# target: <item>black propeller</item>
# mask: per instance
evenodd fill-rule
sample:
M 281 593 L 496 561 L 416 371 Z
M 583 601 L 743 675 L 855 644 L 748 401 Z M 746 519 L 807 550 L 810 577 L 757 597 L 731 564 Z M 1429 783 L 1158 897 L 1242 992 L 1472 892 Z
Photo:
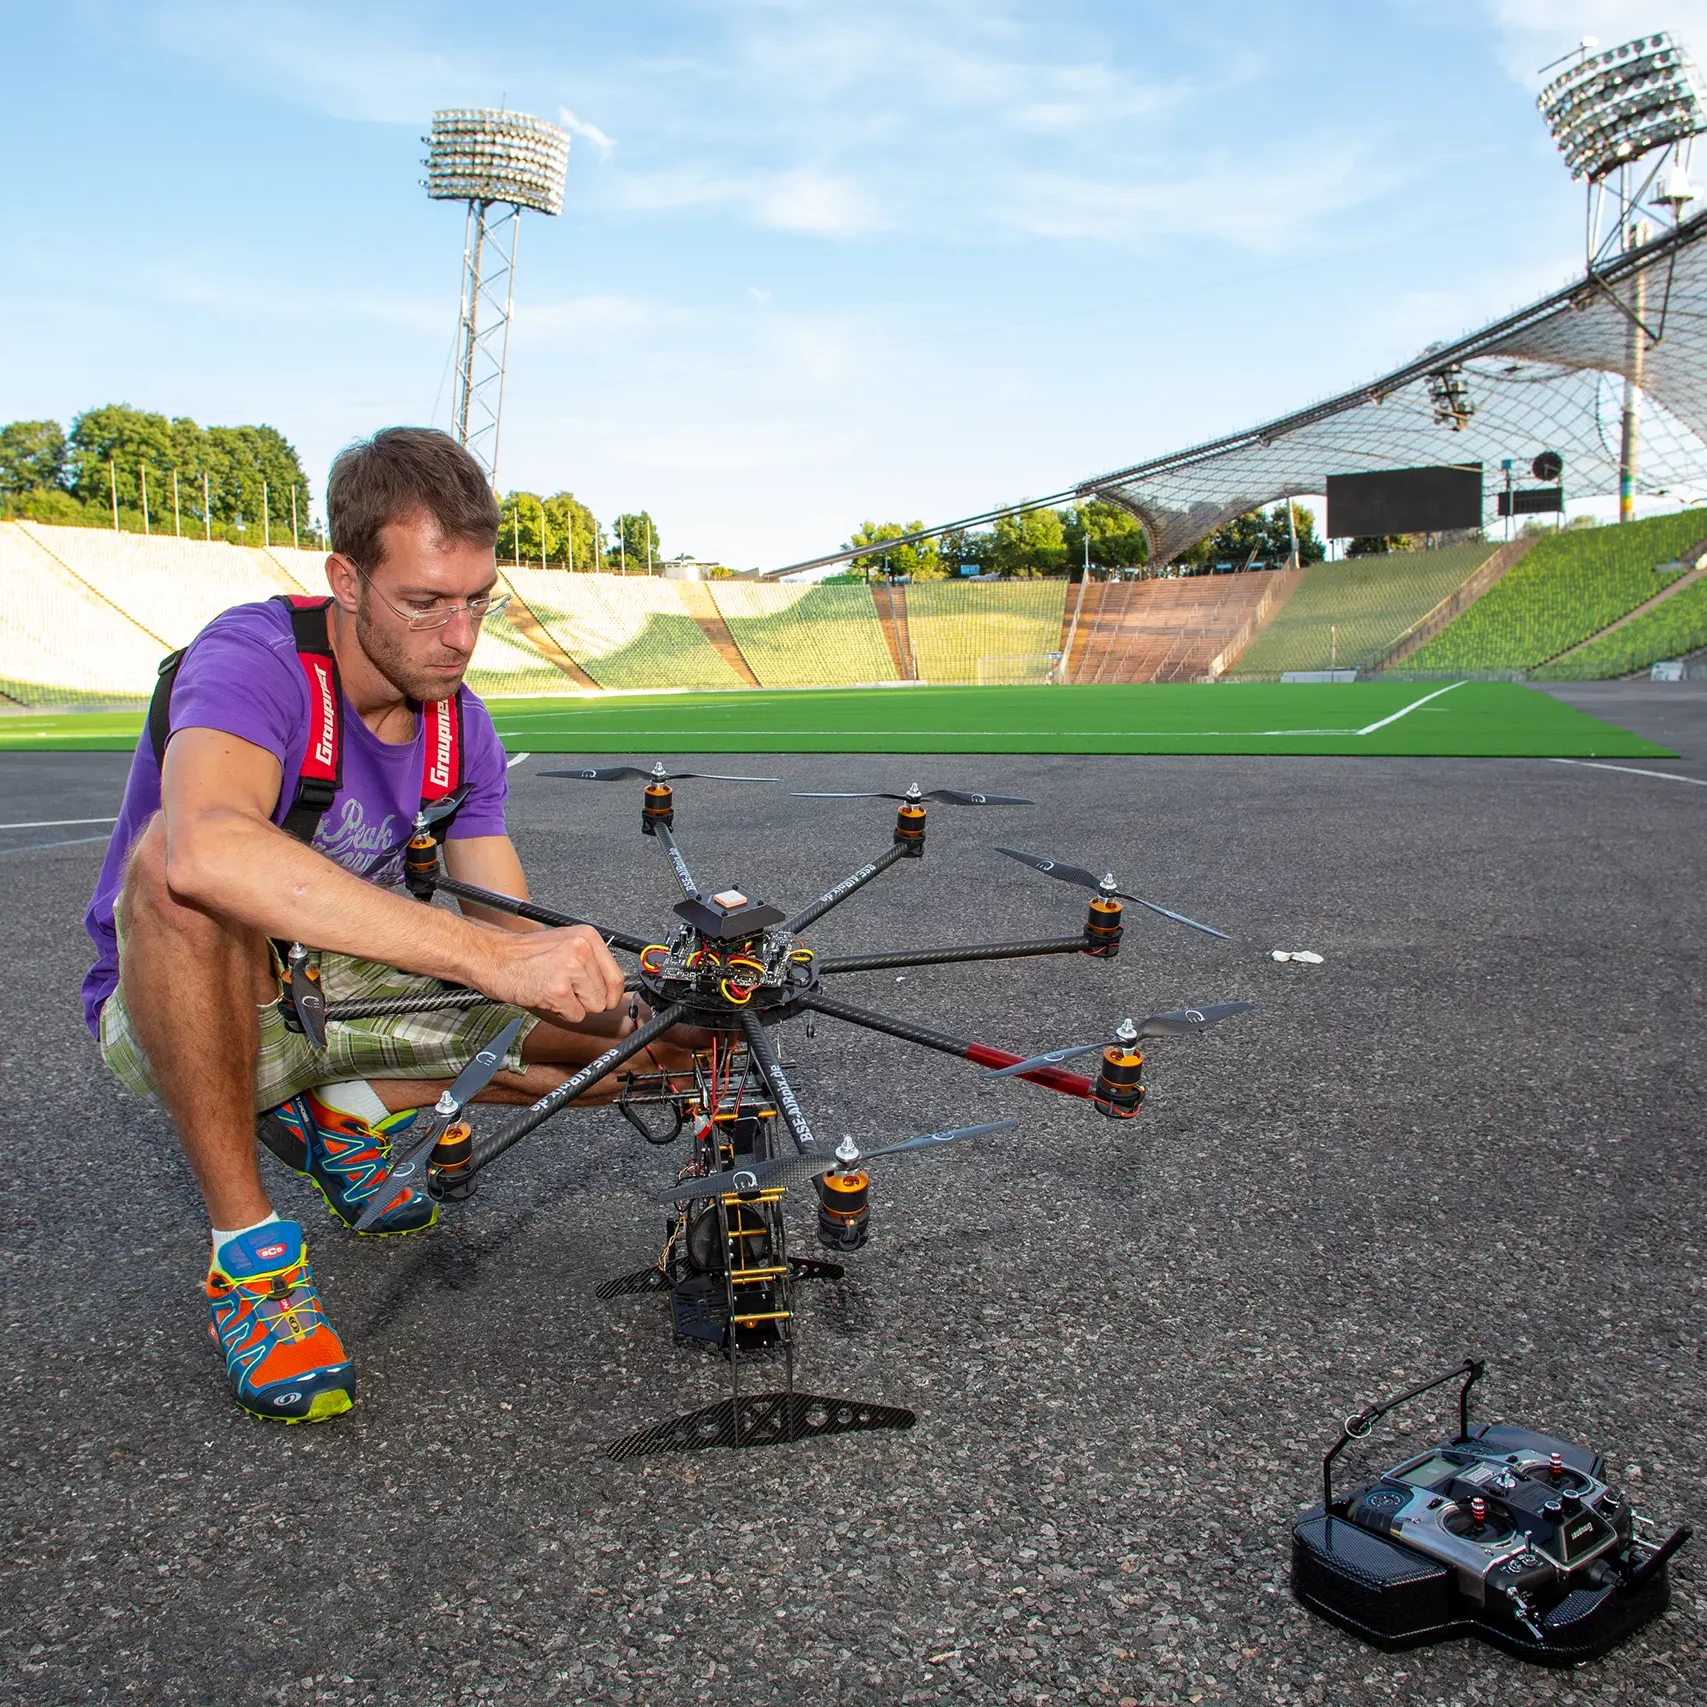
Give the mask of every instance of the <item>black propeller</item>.
M 1089 870 L 1007 847 L 996 850 L 1056 879 L 1094 891 L 1104 896 L 1132 902 L 1154 913 L 1223 940 L 1231 940 L 1226 934 L 1138 896 L 1119 890 L 1111 873 L 1098 880 Z
M 830 1171 L 848 1172 L 880 1158 L 937 1148 L 963 1139 L 1014 1128 L 1019 1121 L 1011 1119 L 948 1129 L 918 1136 L 869 1152 L 861 1152 L 849 1137 L 830 1155 L 797 1154 L 757 1161 L 713 1175 L 687 1179 L 654 1195 L 659 1202 L 676 1203 L 795 1185 Z
M 420 1117 L 405 1131 L 411 1146 L 401 1158 L 395 1157 L 385 1177 L 376 1185 L 354 1230 L 362 1232 L 379 1219 L 402 1187 L 414 1187 L 425 1177 L 431 1152 L 467 1103 L 486 1087 L 501 1066 L 527 1016 L 518 1015 L 488 1044 L 477 1053 L 437 1101 L 423 1123 Z
M 465 783 L 419 810 L 411 822 L 409 830 L 384 850 L 372 857 L 362 869 L 360 876 L 370 877 L 399 855 L 415 836 L 431 831 L 451 818 L 467 797 L 472 785 Z
M 885 791 L 791 791 L 791 796 L 799 798 L 833 798 L 860 799 L 879 798 L 913 804 L 929 801 L 971 806 L 1023 804 L 1036 804 L 1028 798 L 948 789 L 920 790 L 915 783 L 904 793 Z
M 607 781 L 638 779 L 659 783 L 692 778 L 744 782 L 775 783 L 781 780 L 777 778 L 688 771 L 668 772 L 659 761 L 650 770 L 630 765 L 622 765 L 569 770 L 545 770 L 535 774 L 547 777 Z
M 1229 1002 L 1198 1008 L 1185 1008 L 1152 1015 L 1136 1024 L 1130 1019 L 1124 1020 L 1112 1037 L 1096 1042 L 1059 1048 L 1011 1065 L 990 1071 L 987 1076 L 996 1077 L 1016 1076 L 1045 1067 L 1053 1067 L 1093 1051 L 1100 1051 L 1116 1045 L 1129 1047 L 1141 1038 L 1164 1035 L 1185 1035 L 1200 1032 L 1229 1017 L 1253 1010 L 1254 1004 L 1246 1002 Z
M 286 981 L 289 998 L 304 1035 L 316 1049 L 324 1050 L 327 1042 L 326 1023 L 326 1001 L 317 966 L 309 959 L 308 952 L 301 942 L 293 942 L 287 952 Z

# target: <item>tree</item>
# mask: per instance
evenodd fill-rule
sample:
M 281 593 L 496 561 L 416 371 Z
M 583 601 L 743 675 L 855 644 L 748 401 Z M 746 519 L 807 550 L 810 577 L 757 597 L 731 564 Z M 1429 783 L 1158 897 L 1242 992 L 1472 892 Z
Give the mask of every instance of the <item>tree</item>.
M 657 532 L 648 512 L 618 514 L 613 524 L 613 539 L 605 554 L 608 568 L 634 573 L 645 573 L 661 564 L 661 552 Z
M 1235 569 L 1282 566 L 1292 553 L 1286 503 L 1282 502 L 1269 511 L 1253 510 L 1235 518 L 1180 556 L 1179 563 L 1189 571 L 1208 571 L 1227 563 Z M 1313 512 L 1294 503 L 1293 516 L 1301 565 L 1321 561 L 1326 554 L 1322 542 L 1315 536 Z
M 150 486 L 157 489 L 159 469 L 171 469 L 175 461 L 171 427 L 165 416 L 136 410 L 126 405 L 107 405 L 82 412 L 73 420 L 70 436 L 70 485 L 74 495 L 93 506 L 110 502 L 115 485 L 119 507 L 141 512 L 141 469 L 150 468 L 157 474 Z
M 1405 535 L 1387 536 L 1354 536 L 1347 546 L 1347 556 L 1364 556 L 1383 555 L 1393 552 L 1406 550 L 1410 547 Z
M 14 496 L 63 488 L 69 462 L 64 430 L 54 420 L 12 422 L 0 429 L 0 494 Z
M 519 490 L 505 495 L 500 504 L 502 519 L 495 550 L 500 564 L 519 560 L 525 566 L 542 564 L 587 572 L 598 568 L 598 523 L 590 510 L 565 490 L 544 499 L 531 491 Z
M 1065 531 L 1060 513 L 1052 509 L 1039 509 L 998 518 L 994 526 L 992 565 L 1000 574 L 1029 577 L 1063 574 L 1066 568 Z
M 995 540 L 992 530 L 970 530 L 957 528 L 949 530 L 940 536 L 937 546 L 944 573 L 951 576 L 965 572 L 980 574 L 991 571 Z
M 584 572 L 595 569 L 599 526 L 591 510 L 567 491 L 560 491 L 545 500 L 543 505 L 548 525 L 546 552 L 548 561 Z
M 115 490 L 122 517 L 141 520 L 144 476 L 153 526 L 171 526 L 173 473 L 178 476 L 180 512 L 186 522 L 201 523 L 203 483 L 205 476 L 212 532 L 257 543 L 270 531 L 282 540 L 291 526 L 293 488 L 298 493 L 298 526 L 307 522 L 307 483 L 296 451 L 275 427 L 259 425 L 202 429 L 187 416 L 172 419 L 119 404 L 84 411 L 74 419 L 68 443 L 67 482 L 73 494 L 97 514 L 109 516 Z M 270 528 L 260 527 L 264 487 Z
M 1140 566 L 1148 562 L 1148 542 L 1140 522 L 1128 511 L 1102 500 L 1092 499 L 1062 514 L 1066 568 L 1071 579 L 1078 579 L 1082 575 L 1087 532 L 1089 536 L 1089 558 L 1094 569 L 1124 569 Z
M 945 571 L 942 557 L 936 540 L 926 540 L 853 559 L 849 568 L 864 574 L 887 572 L 920 580 L 941 578 Z M 849 548 L 867 545 L 880 546 L 885 542 L 922 530 L 924 524 L 917 520 L 905 525 L 892 522 L 877 524 L 868 520 L 855 530 L 847 543 Z

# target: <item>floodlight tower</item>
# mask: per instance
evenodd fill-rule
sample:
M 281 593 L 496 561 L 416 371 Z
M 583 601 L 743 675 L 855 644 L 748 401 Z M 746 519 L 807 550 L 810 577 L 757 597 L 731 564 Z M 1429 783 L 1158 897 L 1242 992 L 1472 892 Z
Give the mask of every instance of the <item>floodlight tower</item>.
M 1599 53 L 1596 38 L 1584 37 L 1567 67 L 1541 90 L 1537 103 L 1573 176 L 1587 181 L 1586 250 L 1588 273 L 1620 251 L 1638 248 L 1651 236 L 1650 220 L 1674 227 L 1698 192 L 1688 180 L 1693 138 L 1707 129 L 1707 86 L 1690 53 L 1666 31 Z M 1645 349 L 1663 336 L 1665 309 L 1650 323 L 1645 269 L 1634 274 L 1628 302 L 1600 282 L 1628 320 L 1620 464 L 1619 519 L 1633 520 L 1639 432 L 1639 410 Z M 1606 219 L 1609 198 L 1615 207 L 1615 218 Z
M 457 376 L 453 409 L 455 436 L 478 460 L 495 487 L 520 212 L 527 208 L 551 216 L 561 214 L 569 148 L 569 135 L 548 122 L 504 109 L 451 109 L 434 112 L 425 183 L 429 198 L 464 202 L 467 208 L 457 347 Z

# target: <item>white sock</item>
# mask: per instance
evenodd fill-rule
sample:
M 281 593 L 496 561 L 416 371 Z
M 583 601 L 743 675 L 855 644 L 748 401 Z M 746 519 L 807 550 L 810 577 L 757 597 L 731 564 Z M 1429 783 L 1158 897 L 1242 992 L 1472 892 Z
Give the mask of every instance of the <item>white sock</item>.
M 213 1248 L 215 1256 L 226 1243 L 246 1233 L 280 1220 L 275 1212 L 270 1212 L 267 1216 L 245 1227 L 233 1229 L 212 1228 L 211 1233 Z
M 313 1093 L 326 1106 L 375 1126 L 384 1120 L 390 1112 L 365 1078 L 316 1086 Z

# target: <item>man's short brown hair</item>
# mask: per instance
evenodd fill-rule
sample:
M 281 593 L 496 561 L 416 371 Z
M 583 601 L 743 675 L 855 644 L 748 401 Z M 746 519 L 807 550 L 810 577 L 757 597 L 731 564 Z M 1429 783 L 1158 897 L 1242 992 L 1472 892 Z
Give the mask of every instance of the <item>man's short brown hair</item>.
M 381 528 L 423 513 L 430 515 L 444 537 L 487 547 L 495 546 L 502 514 L 483 470 L 465 448 L 441 430 L 391 426 L 344 448 L 332 462 L 326 494 L 331 548 L 368 572 L 378 567 L 382 557 Z

